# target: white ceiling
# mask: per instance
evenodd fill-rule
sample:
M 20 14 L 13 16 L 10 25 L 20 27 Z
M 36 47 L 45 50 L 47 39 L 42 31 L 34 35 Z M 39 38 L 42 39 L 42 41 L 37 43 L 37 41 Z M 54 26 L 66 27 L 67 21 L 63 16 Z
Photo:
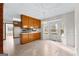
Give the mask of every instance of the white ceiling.
M 74 8 L 76 5 L 77 4 L 69 3 L 5 3 L 4 6 L 4 20 L 8 21 L 12 21 L 13 16 L 14 17 L 19 18 L 21 14 L 23 14 L 35 17 L 41 19 L 47 18 L 58 15 L 69 12 L 74 10 Z

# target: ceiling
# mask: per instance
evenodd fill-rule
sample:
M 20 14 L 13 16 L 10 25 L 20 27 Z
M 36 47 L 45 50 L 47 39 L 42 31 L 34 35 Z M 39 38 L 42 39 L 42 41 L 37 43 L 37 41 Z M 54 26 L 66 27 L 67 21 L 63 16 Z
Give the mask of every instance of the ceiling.
M 27 15 L 41 19 L 41 20 L 47 18 L 51 17 L 62 14 L 73 11 L 75 6 L 77 5 L 73 3 L 5 3 L 4 6 L 4 20 L 7 21 L 12 21 L 13 17 L 18 18 L 19 18 L 21 14 Z

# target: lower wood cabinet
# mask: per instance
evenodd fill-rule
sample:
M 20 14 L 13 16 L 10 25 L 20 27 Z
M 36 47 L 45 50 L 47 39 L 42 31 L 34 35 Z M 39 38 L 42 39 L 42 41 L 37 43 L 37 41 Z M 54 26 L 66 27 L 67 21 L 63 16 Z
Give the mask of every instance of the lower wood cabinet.
M 37 32 L 38 33 L 22 33 L 21 36 L 21 41 L 20 39 L 21 43 L 22 44 L 28 43 L 32 41 L 39 40 L 41 39 L 41 33 Z
M 29 33 L 29 42 L 30 42 L 34 40 L 33 35 L 33 33 Z
M 35 40 L 39 40 L 41 38 L 41 34 L 39 33 L 34 33 L 33 36 L 34 41 Z
M 29 34 L 28 33 L 25 33 L 21 34 L 21 41 L 20 39 L 21 43 L 22 44 L 30 42 L 29 41 Z

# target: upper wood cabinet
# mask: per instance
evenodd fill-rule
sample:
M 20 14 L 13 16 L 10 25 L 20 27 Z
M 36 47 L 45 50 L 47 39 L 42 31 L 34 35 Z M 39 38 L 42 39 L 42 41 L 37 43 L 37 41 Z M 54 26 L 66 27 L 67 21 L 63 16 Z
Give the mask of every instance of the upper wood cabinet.
M 29 28 L 29 17 L 24 15 L 21 15 L 22 24 L 22 28 Z
M 34 27 L 33 24 L 33 18 L 29 17 L 29 28 L 33 28 Z
M 34 18 L 33 23 L 34 28 L 40 28 L 41 26 L 41 21 L 36 19 L 35 20 Z
M 34 18 L 33 18 L 29 16 L 21 15 L 22 24 L 22 28 L 40 28 L 41 26 L 41 20 Z

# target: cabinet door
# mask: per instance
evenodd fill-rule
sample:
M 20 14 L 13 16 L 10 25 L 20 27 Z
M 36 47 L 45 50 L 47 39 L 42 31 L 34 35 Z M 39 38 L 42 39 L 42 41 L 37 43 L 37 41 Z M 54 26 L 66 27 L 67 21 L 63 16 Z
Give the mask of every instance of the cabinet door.
M 41 26 L 41 21 L 36 19 L 35 20 L 34 18 L 33 23 L 34 28 L 40 28 Z
M 29 28 L 29 17 L 27 16 L 21 15 L 22 24 L 22 28 Z
M 40 28 L 41 26 L 41 21 L 37 19 L 27 16 L 23 15 L 21 15 L 22 24 L 22 28 Z
M 33 35 L 33 33 L 29 33 L 29 42 L 30 42 L 34 40 Z
M 33 28 L 33 18 L 29 17 L 29 28 Z
M 21 34 L 21 44 L 24 44 L 29 42 L 29 34 Z
M 33 39 L 35 40 L 39 40 L 41 38 L 41 34 L 39 33 L 33 33 Z
M 38 26 L 39 24 L 38 28 L 41 28 L 41 20 L 38 20 Z

